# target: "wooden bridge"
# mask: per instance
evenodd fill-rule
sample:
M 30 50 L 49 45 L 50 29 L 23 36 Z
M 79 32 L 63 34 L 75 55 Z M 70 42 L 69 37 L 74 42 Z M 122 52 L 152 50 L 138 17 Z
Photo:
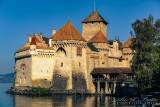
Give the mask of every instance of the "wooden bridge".
M 109 78 L 111 79 L 105 78 L 93 78 L 92 81 L 95 85 L 96 89 L 96 92 L 100 94 L 115 94 L 117 83 L 123 82 L 121 81 L 116 80 L 116 78 Z

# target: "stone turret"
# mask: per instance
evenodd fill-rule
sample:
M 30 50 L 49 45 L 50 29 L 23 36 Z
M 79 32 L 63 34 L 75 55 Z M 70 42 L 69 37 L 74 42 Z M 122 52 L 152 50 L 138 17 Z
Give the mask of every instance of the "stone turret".
M 36 42 L 34 37 L 33 37 L 30 45 L 30 49 L 36 49 L 37 47 Z
M 122 50 L 123 57 L 125 58 L 126 62 L 126 66 L 129 67 L 130 67 L 130 61 L 132 58 L 133 57 L 132 50 L 130 47 L 132 41 L 132 37 L 131 37 L 121 46 Z
M 28 42 L 30 43 L 32 39 L 32 37 L 29 33 L 28 35 Z

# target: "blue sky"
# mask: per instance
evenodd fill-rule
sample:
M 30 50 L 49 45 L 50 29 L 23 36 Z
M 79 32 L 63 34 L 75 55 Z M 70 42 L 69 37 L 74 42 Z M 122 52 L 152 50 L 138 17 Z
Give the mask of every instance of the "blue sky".
M 77 29 L 81 34 L 82 30 L 82 26 L 81 21 L 87 17 L 93 11 L 93 7 L 94 1 L 92 0 L 0 0 L 0 54 L 0 74 L 4 74 L 14 72 L 14 63 L 15 65 L 14 56 L 14 52 L 22 47 L 27 41 L 27 34 L 30 33 L 30 34 L 43 32 L 43 36 L 50 37 L 52 33 L 52 29 L 55 28 L 58 30 L 60 28 L 67 22 L 69 17 L 71 22 Z M 108 23 L 108 40 L 113 40 L 115 37 L 115 35 L 119 36 L 121 42 L 124 43 L 130 36 L 130 30 L 132 30 L 131 25 L 137 19 L 142 19 L 148 17 L 149 14 L 152 14 L 155 19 L 160 18 L 160 0 L 96 0 L 96 9 L 101 15 Z

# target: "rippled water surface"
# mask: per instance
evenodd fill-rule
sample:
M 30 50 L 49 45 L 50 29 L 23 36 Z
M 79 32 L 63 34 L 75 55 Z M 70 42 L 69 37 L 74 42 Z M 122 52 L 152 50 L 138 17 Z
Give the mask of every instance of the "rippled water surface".
M 5 93 L 5 91 L 11 87 L 13 85 L 10 83 L 0 83 L 0 107 L 135 107 L 135 105 L 122 105 L 124 106 L 116 105 L 115 103 L 116 99 L 114 97 L 102 96 L 91 96 L 79 95 L 75 96 L 61 95 L 57 95 L 46 97 L 32 97 L 17 95 L 10 95 Z

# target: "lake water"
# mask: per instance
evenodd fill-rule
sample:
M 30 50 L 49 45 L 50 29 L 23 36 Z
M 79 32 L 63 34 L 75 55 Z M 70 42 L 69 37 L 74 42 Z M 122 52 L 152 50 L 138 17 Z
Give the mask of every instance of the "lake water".
M 72 95 L 74 96 L 68 95 L 57 95 L 46 97 L 31 97 L 19 95 L 14 95 L 6 94 L 5 91 L 9 89 L 12 85 L 12 83 L 0 83 L 0 107 L 135 107 L 135 105 L 122 105 L 124 106 L 116 105 L 115 103 L 116 99 L 114 97 L 102 96 L 94 96 L 76 95 L 78 96 Z M 140 107 L 139 105 L 138 107 Z

